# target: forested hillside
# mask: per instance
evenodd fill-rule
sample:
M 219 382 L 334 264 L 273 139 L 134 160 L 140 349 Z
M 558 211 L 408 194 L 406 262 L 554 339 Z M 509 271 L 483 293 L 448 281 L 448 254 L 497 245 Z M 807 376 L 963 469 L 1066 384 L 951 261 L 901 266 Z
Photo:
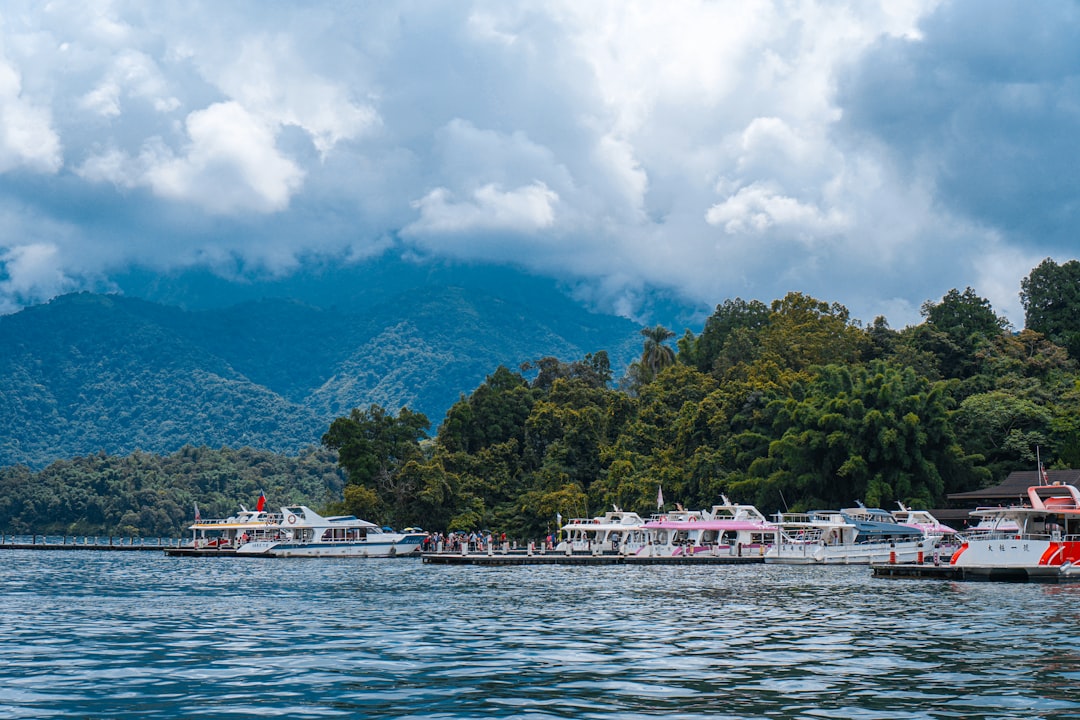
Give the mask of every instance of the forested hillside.
M 394 409 L 405 406 L 438 418 L 463 393 L 469 393 L 498 364 L 513 366 L 547 355 L 572 356 L 607 347 L 624 365 L 633 356 L 637 327 L 626 319 L 592 314 L 554 291 L 534 288 L 530 305 L 457 287 L 428 285 L 367 305 L 364 313 L 311 306 L 292 300 L 268 299 L 220 308 L 186 310 L 122 296 L 83 294 L 66 296 L 0 319 L 0 466 L 19 463 L 40 469 L 53 460 L 100 452 L 120 455 L 138 451 L 170 453 L 186 445 L 250 447 L 293 453 L 318 441 L 333 417 L 373 402 Z
M 20 466 L 0 469 L 0 527 L 4 532 L 167 537 L 179 537 L 193 520 L 196 502 L 203 517 L 225 517 L 236 512 L 242 503 L 253 509 L 260 492 L 264 492 L 271 507 L 300 503 L 321 507 L 341 497 L 345 477 L 336 464 L 334 454 L 311 447 L 292 457 L 248 448 L 238 450 L 186 447 L 168 456 L 137 452 L 123 458 L 101 454 L 60 461 L 37 473 Z
M 1052 467 L 1080 467 L 1080 376 L 1068 350 L 1080 325 L 1080 262 L 1057 266 L 1047 260 L 1024 283 L 1029 328 L 1014 333 L 972 289 L 954 290 L 923 307 L 924 323 L 897 331 L 880 318 L 866 327 L 854 321 L 842 306 L 793 293 L 770 304 L 733 299 L 717 307 L 701 334 L 679 337 L 677 354 L 666 343 L 675 335 L 661 327 L 644 329 L 642 355 L 616 390 L 603 353 L 570 363 L 549 357 L 532 379 L 505 367 L 494 371 L 480 388 L 453 406 L 440 425 L 432 451 L 421 452 L 422 424 L 408 411 L 396 417 L 375 406 L 335 420 L 324 442 L 338 451 L 349 476 L 343 508 L 391 522 L 455 529 L 498 528 L 528 537 L 549 531 L 556 517 L 597 513 L 614 506 L 645 513 L 654 509 L 659 485 L 668 501 L 690 507 L 709 507 L 722 493 L 770 512 L 865 503 L 893 508 L 897 499 L 917 507 L 938 507 L 947 494 L 1000 482 L 1011 470 L 1035 468 L 1037 452 Z

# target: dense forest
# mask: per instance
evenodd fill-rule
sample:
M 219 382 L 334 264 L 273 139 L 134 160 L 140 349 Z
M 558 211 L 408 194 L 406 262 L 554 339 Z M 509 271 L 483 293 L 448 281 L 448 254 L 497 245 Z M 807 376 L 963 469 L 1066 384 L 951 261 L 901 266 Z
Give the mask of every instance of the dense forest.
M 299 503 L 322 507 L 340 498 L 346 480 L 333 453 L 313 446 L 293 457 L 251 448 L 214 450 L 189 446 L 167 456 L 139 452 L 123 457 L 98 454 L 54 463 L 36 474 L 22 465 L 0 469 L 0 529 L 8 533 L 41 533 L 71 535 L 104 535 L 161 537 L 179 537 L 194 518 L 196 502 L 203 517 L 225 517 L 237 511 L 241 503 L 253 508 L 261 491 L 266 494 L 269 503 L 275 506 Z
M 722 493 L 770 512 L 854 503 L 891 507 L 897 499 L 921 508 L 940 506 L 947 494 L 997 483 L 1013 470 L 1034 468 L 1037 451 L 1050 467 L 1080 467 L 1080 375 L 1074 358 L 1080 355 L 1080 261 L 1057 264 L 1048 259 L 1031 271 L 1021 286 L 1026 328 L 1015 332 L 974 289 L 955 290 L 922 307 L 923 323 L 894 331 L 882 317 L 864 326 L 842 306 L 794 292 L 769 304 L 733 298 L 718 306 L 699 333 L 676 334 L 659 325 L 641 330 L 642 355 L 618 380 L 603 349 L 575 361 L 546 357 L 514 369 L 499 365 L 472 394 L 460 396 L 435 430 L 426 415 L 406 408 L 393 412 L 373 403 L 334 420 L 321 439 L 326 450 L 335 452 L 346 483 L 335 488 L 324 456 L 312 450 L 291 472 L 307 471 L 307 503 L 393 525 L 455 530 L 490 529 L 531 538 L 551 530 L 556 517 L 596 514 L 612 506 L 647 513 L 654 509 L 659 486 L 669 502 L 691 507 L 710 506 Z M 143 533 L 160 533 L 194 501 L 218 492 L 215 510 L 225 513 L 262 490 L 304 489 L 283 481 L 270 487 L 237 464 L 229 471 L 245 478 L 227 489 L 223 478 L 216 486 L 174 454 L 163 467 L 149 455 L 122 459 L 99 456 L 50 466 L 38 474 L 19 468 L 3 471 L 0 527 L 33 527 L 51 517 L 54 527 L 116 523 Z M 29 510 L 22 498 L 32 492 L 40 504 Z

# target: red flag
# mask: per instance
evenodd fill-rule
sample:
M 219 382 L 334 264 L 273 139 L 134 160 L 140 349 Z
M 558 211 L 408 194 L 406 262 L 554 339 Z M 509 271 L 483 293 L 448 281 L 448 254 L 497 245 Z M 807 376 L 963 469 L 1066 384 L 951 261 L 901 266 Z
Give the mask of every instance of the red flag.
M 260 495 L 257 501 L 256 511 L 261 512 L 264 510 L 266 501 L 265 494 L 260 490 Z

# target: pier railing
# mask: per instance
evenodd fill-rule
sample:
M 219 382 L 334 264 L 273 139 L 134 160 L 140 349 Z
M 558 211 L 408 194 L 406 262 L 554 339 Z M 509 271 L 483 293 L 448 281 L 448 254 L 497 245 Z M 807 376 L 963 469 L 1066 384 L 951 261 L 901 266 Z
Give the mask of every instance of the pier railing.
M 12 534 L 2 533 L 0 537 L 0 549 L 68 550 L 162 550 L 166 548 L 179 546 L 181 541 L 175 538 L 160 538 L 109 536 L 96 536 L 80 535 L 76 536 L 31 534 Z

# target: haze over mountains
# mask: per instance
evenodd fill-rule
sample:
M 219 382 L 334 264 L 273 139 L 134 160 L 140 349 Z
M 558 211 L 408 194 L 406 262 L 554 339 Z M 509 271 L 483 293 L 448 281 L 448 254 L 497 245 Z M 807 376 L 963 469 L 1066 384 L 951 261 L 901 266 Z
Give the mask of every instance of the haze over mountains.
M 569 361 L 606 349 L 617 378 L 641 351 L 640 324 L 624 318 L 591 313 L 547 281 L 504 268 L 424 266 L 390 261 L 359 267 L 300 273 L 288 279 L 238 283 L 195 272 L 167 277 L 138 272 L 114 279 L 121 294 L 73 294 L 0 318 L 0 465 L 23 464 L 38 468 L 56 460 L 90 453 L 171 452 L 185 445 L 247 446 L 289 453 L 319 441 L 332 419 L 374 402 L 395 411 L 404 405 L 429 416 L 433 434 L 449 406 L 502 364 L 516 370 L 523 362 L 551 355 Z

